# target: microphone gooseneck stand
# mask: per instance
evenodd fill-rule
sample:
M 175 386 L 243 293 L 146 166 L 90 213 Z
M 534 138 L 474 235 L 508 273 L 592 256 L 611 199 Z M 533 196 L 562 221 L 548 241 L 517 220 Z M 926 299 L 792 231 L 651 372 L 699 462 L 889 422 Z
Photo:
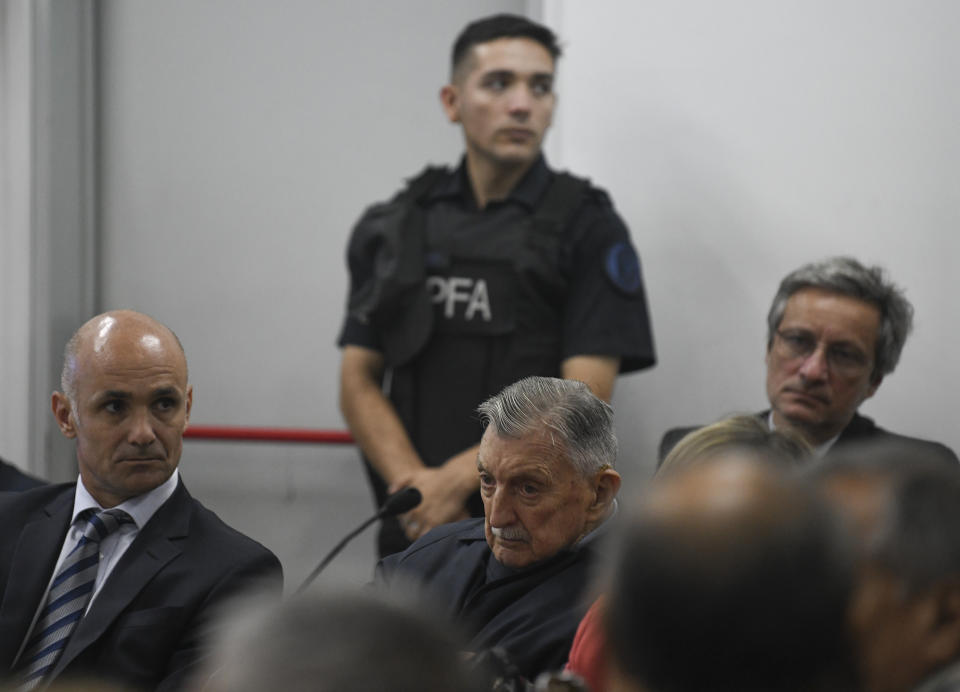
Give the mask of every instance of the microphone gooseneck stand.
M 382 518 L 402 514 L 419 505 L 422 500 L 422 494 L 414 487 L 407 487 L 390 496 L 379 511 L 342 539 L 321 561 L 300 586 L 295 593 L 299 594 L 306 589 L 349 542 L 376 521 Z

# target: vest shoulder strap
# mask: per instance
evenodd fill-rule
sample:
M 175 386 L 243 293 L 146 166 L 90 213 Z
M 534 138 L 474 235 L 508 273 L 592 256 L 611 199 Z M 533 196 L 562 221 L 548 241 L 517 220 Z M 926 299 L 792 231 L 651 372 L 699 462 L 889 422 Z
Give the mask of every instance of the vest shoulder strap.
M 545 193 L 542 201 L 532 217 L 536 226 L 556 234 L 562 233 L 574 215 L 583 204 L 591 183 L 586 179 L 577 177 L 564 172 L 557 172 Z
M 449 174 L 449 169 L 445 166 L 426 166 L 421 172 L 410 178 L 406 182 L 406 186 L 398 197 L 407 201 L 418 202 L 424 198 L 425 196 L 440 179 Z

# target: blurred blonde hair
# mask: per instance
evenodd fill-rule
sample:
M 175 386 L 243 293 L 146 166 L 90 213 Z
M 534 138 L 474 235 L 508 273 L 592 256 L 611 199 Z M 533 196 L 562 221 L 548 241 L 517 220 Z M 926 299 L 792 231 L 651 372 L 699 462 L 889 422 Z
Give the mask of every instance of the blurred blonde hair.
M 801 465 L 811 457 L 813 449 L 799 434 L 789 430 L 770 430 L 764 421 L 752 415 L 736 415 L 688 433 L 673 448 L 664 460 L 657 473 L 662 475 L 692 466 L 724 452 L 744 452 L 753 457 L 789 467 Z

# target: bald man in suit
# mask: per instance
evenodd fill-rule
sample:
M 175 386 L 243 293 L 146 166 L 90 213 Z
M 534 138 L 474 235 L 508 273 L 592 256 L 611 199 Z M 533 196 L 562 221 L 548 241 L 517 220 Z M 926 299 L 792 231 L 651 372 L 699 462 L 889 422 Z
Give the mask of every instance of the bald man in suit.
M 205 651 L 204 632 L 212 614 L 227 597 L 261 582 L 275 593 L 283 586 L 279 560 L 263 546 L 230 528 L 189 494 L 177 470 L 193 398 L 184 352 L 173 331 L 148 316 L 130 311 L 115 311 L 96 316 L 75 332 L 66 349 L 61 390 L 52 395 L 52 409 L 61 433 L 75 441 L 80 476 L 76 484 L 49 485 L 19 493 L 0 493 L 0 672 L 21 689 L 42 689 L 56 679 L 95 678 L 141 689 L 180 690 Z M 57 600 L 66 583 L 71 590 Z

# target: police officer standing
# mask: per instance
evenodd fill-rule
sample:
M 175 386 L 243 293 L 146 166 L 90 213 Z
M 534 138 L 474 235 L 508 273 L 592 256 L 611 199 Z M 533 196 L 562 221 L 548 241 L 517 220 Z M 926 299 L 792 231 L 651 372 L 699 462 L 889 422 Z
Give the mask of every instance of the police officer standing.
M 555 100 L 553 81 L 560 49 L 551 30 L 519 16 L 497 15 L 468 24 L 453 46 L 451 81 L 439 92 L 445 115 L 463 128 L 466 150 L 458 169 L 426 168 L 389 202 L 369 208 L 355 227 L 347 250 L 351 281 L 347 315 L 338 342 L 342 349 L 340 407 L 363 454 L 378 504 L 391 492 L 406 486 L 417 486 L 425 499 L 416 509 L 381 526 L 378 549 L 382 556 L 398 551 L 434 526 L 483 513 L 478 490 L 477 447 L 482 431 L 475 407 L 507 385 L 530 374 L 584 380 L 600 398 L 610 401 L 616 374 L 646 368 L 656 362 L 640 267 L 627 230 L 605 193 L 582 179 L 549 169 L 541 153 L 542 140 L 551 123 Z M 536 493 L 535 478 L 518 493 Z

